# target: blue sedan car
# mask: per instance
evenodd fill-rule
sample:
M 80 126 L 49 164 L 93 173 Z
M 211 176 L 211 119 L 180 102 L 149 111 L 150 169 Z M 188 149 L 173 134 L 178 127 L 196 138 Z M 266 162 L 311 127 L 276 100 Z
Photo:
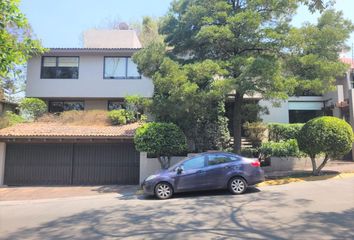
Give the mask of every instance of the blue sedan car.
M 145 195 L 154 195 L 160 199 L 166 199 L 171 198 L 174 193 L 205 190 L 220 189 L 228 189 L 233 194 L 241 194 L 245 192 L 248 187 L 264 181 L 264 173 L 260 166 L 258 159 L 252 159 L 229 153 L 217 152 L 208 152 L 199 154 L 181 161 L 170 168 L 159 172 L 146 178 L 142 185 Z

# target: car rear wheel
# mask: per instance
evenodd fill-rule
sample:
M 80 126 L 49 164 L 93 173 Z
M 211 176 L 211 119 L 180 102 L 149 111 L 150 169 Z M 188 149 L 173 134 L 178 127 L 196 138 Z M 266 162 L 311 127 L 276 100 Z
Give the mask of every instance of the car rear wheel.
M 155 190 L 155 196 L 160 199 L 167 199 L 172 197 L 173 191 L 173 190 L 170 184 L 166 183 L 160 183 L 156 185 Z
M 236 195 L 241 194 L 245 192 L 247 188 L 247 184 L 245 180 L 243 178 L 239 177 L 234 177 L 236 178 L 232 178 L 229 182 L 229 187 L 228 185 L 229 190 L 231 193 Z

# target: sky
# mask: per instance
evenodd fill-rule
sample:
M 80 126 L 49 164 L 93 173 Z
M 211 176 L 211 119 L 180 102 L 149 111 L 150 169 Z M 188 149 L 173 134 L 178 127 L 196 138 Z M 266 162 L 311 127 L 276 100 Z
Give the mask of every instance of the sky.
M 158 17 L 162 16 L 168 11 L 171 0 L 22 0 L 20 7 L 22 11 L 27 17 L 37 38 L 41 39 L 42 43 L 45 47 L 81 47 L 81 36 L 82 32 L 90 28 L 104 25 L 116 20 L 128 23 L 141 20 L 143 16 L 149 16 Z M 300 26 L 307 21 L 312 23 L 316 21 L 318 14 L 311 14 L 305 6 L 298 9 L 298 14 L 294 17 L 293 24 L 296 26 Z M 336 9 L 343 11 L 345 17 L 349 19 L 354 23 L 354 0 L 337 0 Z M 354 34 L 351 34 L 351 39 L 347 41 L 350 46 L 354 43 Z M 347 52 L 347 56 L 351 56 L 351 52 Z

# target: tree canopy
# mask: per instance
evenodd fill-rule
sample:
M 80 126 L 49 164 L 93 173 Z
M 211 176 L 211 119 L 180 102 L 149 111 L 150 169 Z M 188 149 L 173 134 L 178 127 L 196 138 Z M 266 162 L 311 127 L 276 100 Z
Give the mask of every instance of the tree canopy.
M 321 93 L 333 87 L 334 79 L 346 66 L 338 61 L 338 50 L 345 47 L 345 42 L 353 28 L 352 23 L 344 19 L 342 14 L 333 10 L 324 11 L 316 24 L 307 24 L 300 28 L 291 27 L 292 18 L 301 2 L 307 4 L 314 9 L 319 8 L 318 2 L 289 0 L 266 1 L 262 0 L 179 0 L 173 2 L 170 10 L 162 20 L 160 30 L 165 36 L 165 40 L 170 58 L 177 62 L 183 69 L 185 65 L 207 62 L 218 66 L 220 71 L 216 74 L 220 79 L 219 84 L 223 84 L 226 90 L 225 94 L 234 96 L 234 110 L 233 129 L 235 141 L 234 152 L 240 152 L 241 138 L 241 110 L 245 102 L 243 97 L 257 93 L 262 94 L 263 98 L 282 99 L 297 92 L 304 90 L 313 90 Z M 138 61 L 140 69 L 148 72 L 150 76 L 164 68 L 163 58 L 155 58 L 165 50 L 162 43 L 151 44 L 149 49 L 143 50 L 146 54 L 153 49 L 158 51 L 150 54 L 153 64 L 148 67 L 144 67 L 144 61 Z M 170 79 L 178 77 L 166 74 Z
M 2 80 L 9 77 L 9 73 L 13 74 L 16 67 L 17 66 L 25 63 L 30 56 L 37 53 L 44 52 L 39 41 L 33 39 L 33 35 L 29 24 L 24 14 L 21 13 L 19 7 L 19 0 L 2 0 L 0 3 L 0 54 L 0 79 Z

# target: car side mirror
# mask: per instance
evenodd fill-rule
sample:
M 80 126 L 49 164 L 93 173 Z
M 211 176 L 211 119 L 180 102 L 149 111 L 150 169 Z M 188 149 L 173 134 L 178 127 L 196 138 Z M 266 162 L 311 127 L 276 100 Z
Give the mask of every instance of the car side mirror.
M 176 170 L 177 174 L 181 174 L 183 172 L 183 168 L 180 166 L 176 168 Z

